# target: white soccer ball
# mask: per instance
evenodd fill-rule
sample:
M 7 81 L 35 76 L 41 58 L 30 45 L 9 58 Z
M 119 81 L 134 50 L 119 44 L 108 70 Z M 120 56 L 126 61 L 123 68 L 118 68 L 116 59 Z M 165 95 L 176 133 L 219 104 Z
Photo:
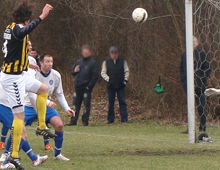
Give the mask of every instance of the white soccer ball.
M 142 23 L 146 21 L 148 17 L 148 14 L 146 10 L 142 8 L 137 8 L 133 11 L 132 16 L 132 17 L 135 22 Z

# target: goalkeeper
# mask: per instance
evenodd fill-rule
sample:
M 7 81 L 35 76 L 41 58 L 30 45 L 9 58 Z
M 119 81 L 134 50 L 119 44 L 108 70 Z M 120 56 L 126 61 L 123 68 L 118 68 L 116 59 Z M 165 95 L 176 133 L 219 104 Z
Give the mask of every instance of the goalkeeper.
M 203 49 L 199 48 L 199 43 L 198 38 L 194 36 L 193 42 L 194 50 L 194 68 L 195 72 L 194 73 L 196 101 L 198 109 L 198 111 L 200 119 L 200 124 L 199 131 L 201 132 L 205 132 L 206 130 L 206 118 L 207 112 L 206 114 L 205 108 L 206 100 L 204 92 L 205 92 L 207 85 L 207 79 L 209 76 L 211 72 L 210 61 L 206 53 Z M 180 79 L 182 83 L 184 90 L 184 91 L 187 95 L 187 77 L 186 58 L 186 51 L 182 54 L 181 58 L 180 69 Z M 181 132 L 184 133 L 188 133 L 188 128 L 185 132 Z

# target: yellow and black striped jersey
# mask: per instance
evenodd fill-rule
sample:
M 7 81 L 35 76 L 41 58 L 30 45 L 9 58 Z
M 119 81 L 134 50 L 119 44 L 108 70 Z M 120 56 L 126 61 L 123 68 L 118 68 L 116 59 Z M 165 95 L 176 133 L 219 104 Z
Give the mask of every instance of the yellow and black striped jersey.
M 3 36 L 4 40 L 3 46 L 2 50 L 4 55 L 4 62 L 2 67 L 2 71 L 7 74 L 20 74 L 24 71 L 28 71 L 27 70 L 29 66 L 28 55 L 28 44 L 29 38 L 28 34 L 36 28 L 36 27 L 41 21 L 40 17 L 30 23 L 26 26 L 24 26 L 20 24 L 13 23 L 7 26 Z

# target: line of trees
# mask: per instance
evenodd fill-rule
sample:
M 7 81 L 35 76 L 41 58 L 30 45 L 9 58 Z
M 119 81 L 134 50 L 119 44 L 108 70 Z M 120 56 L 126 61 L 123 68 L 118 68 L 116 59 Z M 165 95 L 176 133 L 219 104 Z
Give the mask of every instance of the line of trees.
M 179 79 L 178 68 L 180 60 L 180 56 L 185 47 L 184 27 L 184 1 L 176 0 L 107 0 L 40 0 L 30 0 L 34 5 L 34 18 L 39 15 L 45 3 L 49 3 L 55 7 L 50 16 L 31 34 L 31 40 L 34 46 L 38 48 L 41 53 L 51 53 L 55 59 L 54 68 L 61 72 L 64 80 L 65 93 L 71 93 L 73 90 L 70 70 L 76 59 L 80 57 L 80 46 L 86 43 L 91 44 L 94 48 L 94 57 L 101 67 L 102 61 L 108 57 L 108 48 L 113 45 L 118 46 L 123 57 L 127 60 L 131 71 L 131 75 L 127 90 L 128 98 L 132 100 L 138 100 L 143 112 L 143 114 L 154 114 L 159 117 L 170 117 L 180 119 L 185 113 L 185 97 Z M 12 10 L 14 6 L 19 0 L 0 0 L 0 29 L 2 34 L 5 26 L 12 21 Z M 147 22 L 142 24 L 135 23 L 131 18 L 131 13 L 137 7 L 143 7 L 149 12 L 149 18 Z M 159 74 L 162 78 L 162 82 L 165 86 L 166 90 L 164 94 L 156 94 L 153 89 L 157 82 Z M 96 93 L 105 91 L 105 85 L 100 79 L 96 88 Z

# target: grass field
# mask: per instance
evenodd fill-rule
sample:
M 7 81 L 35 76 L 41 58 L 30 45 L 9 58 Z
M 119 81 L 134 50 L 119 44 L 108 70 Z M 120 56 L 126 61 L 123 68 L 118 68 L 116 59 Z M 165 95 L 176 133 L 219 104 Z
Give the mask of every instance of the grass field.
M 37 169 L 44 170 L 114 170 L 144 170 L 148 169 L 167 170 L 185 169 L 194 170 L 220 169 L 220 144 L 216 143 L 208 144 L 187 144 L 187 136 L 179 133 L 186 128 L 185 127 L 177 126 L 167 126 L 158 125 L 152 122 L 144 121 L 142 122 L 133 122 L 126 124 L 122 124 L 118 123 L 110 125 L 106 125 L 103 123 L 86 127 L 79 126 L 73 127 L 65 127 L 65 139 L 62 153 L 72 160 L 68 162 L 54 161 L 52 158 L 53 152 L 44 150 L 42 138 L 34 135 L 34 126 L 28 128 L 29 141 L 35 153 L 43 155 L 48 153 L 49 157 L 49 160 L 39 167 L 35 168 L 27 156 L 21 151 L 22 163 L 27 170 Z M 220 140 L 220 129 L 212 129 L 212 136 L 216 140 Z

